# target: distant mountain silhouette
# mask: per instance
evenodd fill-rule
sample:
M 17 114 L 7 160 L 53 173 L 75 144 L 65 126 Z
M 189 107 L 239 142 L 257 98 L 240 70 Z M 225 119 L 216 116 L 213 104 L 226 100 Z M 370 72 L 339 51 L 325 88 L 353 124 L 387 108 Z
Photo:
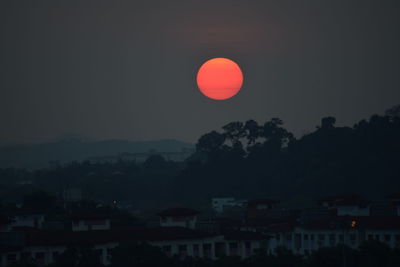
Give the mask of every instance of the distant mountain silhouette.
M 57 162 L 62 163 L 74 161 L 82 161 L 91 158 L 114 156 L 125 153 L 132 153 L 165 152 L 163 153 L 180 152 L 186 149 L 193 149 L 194 145 L 189 143 L 173 140 L 136 141 L 116 140 L 90 141 L 85 141 L 73 138 L 59 141 L 39 144 L 21 145 L 13 145 L 0 147 L 0 168 L 14 167 L 35 169 L 49 166 L 49 162 Z

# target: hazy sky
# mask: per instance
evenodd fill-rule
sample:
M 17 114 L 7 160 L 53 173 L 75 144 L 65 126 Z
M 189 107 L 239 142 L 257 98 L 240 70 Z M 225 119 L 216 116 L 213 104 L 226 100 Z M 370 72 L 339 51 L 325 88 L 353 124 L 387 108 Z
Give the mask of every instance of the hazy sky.
M 253 119 L 263 122 L 273 116 L 283 119 L 288 129 L 300 134 L 313 130 L 323 116 L 331 115 L 336 117 L 340 125 L 348 125 L 400 103 L 400 26 L 400 1 L 302 0 L 252 1 L 248 0 L 122 1 L 113 0 L 105 1 L 32 1 L 2 0 L 0 6 L 0 143 L 41 142 L 73 134 L 101 139 L 116 138 L 135 140 L 170 138 L 194 142 L 201 134 L 220 127 L 231 121 Z M 205 98 L 198 90 L 195 83 L 196 71 L 204 61 L 213 57 L 227 57 L 236 61 L 245 72 L 244 86 L 238 95 L 228 101 L 217 101 Z

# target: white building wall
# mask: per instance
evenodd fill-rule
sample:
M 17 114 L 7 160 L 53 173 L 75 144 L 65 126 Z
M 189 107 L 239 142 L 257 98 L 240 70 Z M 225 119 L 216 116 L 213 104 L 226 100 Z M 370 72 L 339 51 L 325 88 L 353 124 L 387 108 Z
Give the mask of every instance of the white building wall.
M 292 249 L 293 245 L 293 232 L 277 232 L 275 233 L 270 233 L 268 234 L 272 237 L 268 240 L 268 247 L 267 249 L 269 254 L 274 254 L 277 248 L 280 247 L 284 247 L 290 249 Z
M 108 252 L 109 249 L 113 249 L 117 247 L 118 247 L 119 243 L 117 242 L 113 242 L 109 243 L 103 244 L 98 244 L 93 247 L 94 250 L 100 250 L 101 252 L 100 259 L 102 263 L 102 264 L 107 265 L 111 264 L 111 256 Z
M 148 243 L 150 244 L 162 248 L 166 246 L 170 246 L 171 248 L 171 255 L 169 256 L 179 255 L 179 246 L 184 245 L 188 246 L 187 247 L 187 256 L 195 257 L 194 256 L 193 252 L 194 245 L 199 245 L 199 257 L 201 257 L 205 255 L 203 248 L 204 248 L 204 244 L 208 244 L 211 245 L 211 258 L 215 260 L 215 243 L 220 242 L 225 242 L 223 236 L 215 236 L 217 237 L 208 238 L 193 240 L 182 240 L 160 241 L 153 241 Z
M 242 258 L 246 258 L 254 254 L 254 250 L 262 248 L 259 240 L 248 241 L 238 240 L 225 240 L 223 236 L 215 236 L 217 237 L 194 240 L 186 240 L 164 241 L 158 241 L 150 242 L 150 244 L 160 247 L 161 249 L 166 246 L 171 246 L 171 253 L 169 256 L 179 255 L 179 246 L 186 245 L 187 256 L 195 257 L 193 249 L 196 244 L 199 248 L 199 253 L 198 257 L 205 257 L 204 244 L 210 245 L 211 251 L 211 259 L 216 259 L 215 249 L 216 243 L 223 243 L 225 255 L 230 255 L 229 243 L 237 243 L 237 249 L 238 256 Z M 246 243 L 250 244 L 250 248 L 246 249 Z
M 166 217 L 161 217 L 160 220 L 160 225 L 163 227 L 180 227 L 192 229 L 195 229 L 197 220 L 197 216 L 179 217 L 175 217 L 170 216 Z
M 374 229 L 370 229 L 365 231 L 365 239 L 368 240 L 376 240 L 385 243 L 391 247 L 392 248 L 399 247 L 400 245 L 400 229 L 396 230 L 384 230 Z
M 340 216 L 368 216 L 370 215 L 370 211 L 369 207 L 360 207 L 356 205 L 351 205 L 353 206 L 338 206 L 337 209 L 337 215 Z
M 224 206 L 234 206 L 236 205 L 235 200 L 233 197 L 229 197 L 225 198 L 212 198 L 212 206 L 215 211 L 219 213 L 222 213 L 224 210 Z
M 108 230 L 111 228 L 109 219 L 105 219 L 103 224 L 94 224 L 90 221 L 92 220 L 84 220 L 74 221 L 72 224 L 72 231 L 80 231 L 99 230 Z
M 19 215 L 14 218 L 14 222 L 12 223 L 12 227 L 23 227 L 42 228 L 44 221 L 44 215 Z
M 228 197 L 226 198 L 212 198 L 212 206 L 214 210 L 218 213 L 222 213 L 226 207 L 243 207 L 247 202 L 247 200 L 234 200 L 236 199 L 232 197 Z
M 279 233 L 272 234 L 272 238 L 268 242 L 268 252 L 274 254 L 277 247 L 284 247 L 298 254 L 306 255 L 323 247 L 329 247 L 336 246 L 344 242 L 348 247 L 357 248 L 364 239 L 356 229 L 346 229 L 344 232 L 343 229 L 304 229 L 300 227 L 296 227 L 293 232 Z
M 11 252 L 9 253 L 5 253 L 1 254 L 1 258 L 0 265 L 1 267 L 5 267 L 10 264 L 7 260 L 7 254 L 15 254 L 17 260 L 20 260 L 23 253 L 29 253 L 30 257 L 34 263 L 40 266 L 47 265 L 53 263 L 56 259 L 54 258 L 54 254 L 61 255 L 68 248 L 65 246 L 36 246 L 32 247 L 27 247 L 20 251 Z M 102 251 L 100 261 L 105 265 L 110 265 L 110 256 L 107 252 L 108 249 L 112 249 L 118 246 L 118 242 L 111 242 L 113 243 L 99 244 L 94 246 L 93 249 L 99 249 Z M 44 255 L 43 259 L 39 260 L 37 258 L 38 254 Z

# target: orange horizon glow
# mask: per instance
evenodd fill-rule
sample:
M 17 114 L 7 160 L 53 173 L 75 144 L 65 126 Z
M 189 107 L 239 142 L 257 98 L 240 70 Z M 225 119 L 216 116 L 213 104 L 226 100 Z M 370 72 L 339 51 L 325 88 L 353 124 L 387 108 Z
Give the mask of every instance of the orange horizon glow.
M 197 84 L 200 91 L 206 96 L 212 99 L 217 100 L 223 100 L 231 98 L 239 92 L 242 86 L 243 82 L 243 75 L 241 70 L 237 63 L 229 59 L 225 58 L 214 58 L 205 62 L 200 68 L 197 74 Z

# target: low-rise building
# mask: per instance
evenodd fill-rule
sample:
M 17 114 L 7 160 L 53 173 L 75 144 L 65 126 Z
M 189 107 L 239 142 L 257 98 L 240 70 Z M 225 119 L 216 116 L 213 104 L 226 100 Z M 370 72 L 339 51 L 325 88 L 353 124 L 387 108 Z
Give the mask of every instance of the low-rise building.
M 14 214 L 12 219 L 13 219 L 12 227 L 29 227 L 34 228 L 41 229 L 45 220 L 45 216 L 43 212 L 39 211 L 30 210 L 26 210 L 20 209 L 22 210 L 19 210 Z
M 182 227 L 191 229 L 195 229 L 197 220 L 197 215 L 199 212 L 195 210 L 186 208 L 172 208 L 163 211 L 159 213 L 158 214 L 160 218 L 160 225 L 163 227 Z
M 233 197 L 221 197 L 217 198 L 212 198 L 212 208 L 218 213 L 223 213 L 226 208 L 233 207 L 243 207 L 247 204 L 247 200 L 237 200 Z
M 40 230 L 14 234 L 24 234 L 24 238 L 20 239 L 11 246 L 1 246 L 1 255 L 0 266 L 3 267 L 15 262 L 28 259 L 41 266 L 44 266 L 54 262 L 57 256 L 61 254 L 69 247 L 84 244 L 90 244 L 97 253 L 102 264 L 107 265 L 111 264 L 111 251 L 123 242 L 132 241 L 146 242 L 153 246 L 157 246 L 168 256 L 178 256 L 182 259 L 189 257 L 215 259 L 227 255 L 234 255 L 243 258 L 249 257 L 254 254 L 257 250 L 267 246 L 268 237 L 257 233 L 241 232 L 232 232 L 218 235 L 196 231 L 191 229 L 180 227 L 160 227 L 156 228 L 142 228 L 120 229 L 100 231 L 84 231 L 80 232 L 62 231 L 50 231 Z M 1 236 L 0 240 L 5 236 Z
M 102 230 L 108 230 L 111 228 L 110 217 L 106 215 L 96 215 L 92 214 L 94 215 L 76 215 L 72 216 L 71 220 L 72 222 L 72 231 L 83 231 Z
M 396 216 L 400 216 L 400 193 L 394 193 L 389 196 L 389 200 L 392 207 L 394 207 L 395 213 Z
M 324 207 L 336 210 L 337 216 L 370 216 L 370 209 L 369 202 L 362 197 L 354 194 L 342 194 L 340 195 L 336 195 L 327 197 L 320 199 L 320 204 Z

